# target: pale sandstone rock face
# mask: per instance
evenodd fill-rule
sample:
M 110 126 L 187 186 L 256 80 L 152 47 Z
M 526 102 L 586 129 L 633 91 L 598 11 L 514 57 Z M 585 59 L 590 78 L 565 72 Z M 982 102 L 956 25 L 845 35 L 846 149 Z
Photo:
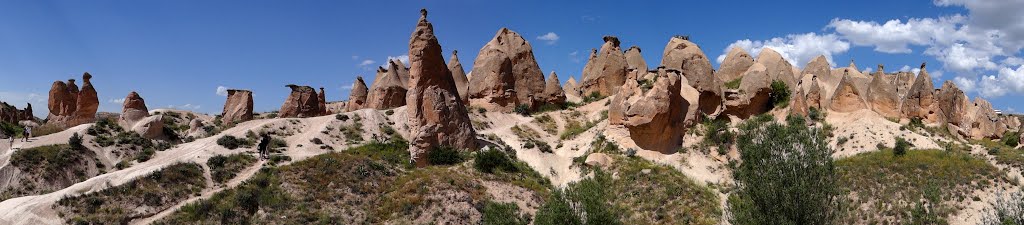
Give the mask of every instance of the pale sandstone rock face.
M 361 76 L 357 76 L 356 80 L 353 84 L 350 94 L 349 98 L 346 104 L 346 111 L 350 112 L 358 110 L 366 107 L 367 103 L 367 99 L 368 91 L 367 87 Z
M 616 94 L 618 90 L 625 82 L 627 74 L 627 64 L 625 56 L 620 47 L 620 43 L 617 37 L 611 36 L 604 36 L 604 43 L 596 57 L 586 65 L 583 76 L 584 78 L 580 84 L 580 88 L 584 95 L 589 95 L 596 92 L 604 96 L 610 96 Z
M 149 112 L 144 100 L 138 93 L 133 91 L 128 94 L 125 98 L 123 104 L 123 109 L 118 121 L 119 125 L 126 129 L 130 129 L 139 121 L 145 118 L 150 116 Z
M 546 81 L 546 86 L 544 91 L 541 96 L 541 100 L 546 104 L 550 105 L 559 106 L 563 105 L 566 101 L 566 96 L 564 91 L 560 84 L 560 81 L 556 73 L 552 71 Z
M 900 118 L 900 99 L 897 93 L 896 86 L 892 83 L 887 81 L 885 73 L 881 70 L 881 66 L 879 66 L 879 70 L 873 75 L 867 91 L 867 100 L 871 109 L 886 118 Z
M 465 107 L 458 97 L 457 88 L 450 72 L 444 62 L 440 45 L 434 34 L 432 24 L 426 20 L 427 12 L 423 9 L 419 20 L 409 42 L 410 78 L 410 86 L 407 96 L 407 108 L 410 131 L 410 155 L 417 166 L 425 166 L 429 163 L 424 159 L 428 152 L 440 147 L 449 147 L 457 149 L 474 151 L 477 149 L 476 136 Z
M 609 123 L 613 125 L 622 125 L 630 131 L 630 136 L 639 147 L 668 154 L 676 151 L 682 143 L 682 136 L 685 130 L 683 123 L 689 105 L 680 94 L 681 80 L 677 74 L 668 72 L 664 69 L 660 69 L 652 81 L 642 81 L 654 83 L 649 86 L 642 86 L 634 80 L 628 80 L 620 90 L 619 94 L 614 97 L 609 107 Z
M 60 81 L 55 81 L 51 87 L 49 94 L 48 105 L 49 113 L 47 119 L 47 123 L 56 125 L 63 128 L 73 127 L 81 124 L 94 122 L 99 103 L 97 94 L 90 81 L 93 76 L 88 73 L 83 73 L 83 89 L 80 91 L 74 79 L 69 79 L 67 83 Z
M 905 98 L 909 91 L 914 81 L 916 75 L 911 72 L 899 72 L 895 74 L 893 83 L 894 83 L 897 93 L 897 95 L 901 100 Z
M 224 124 L 238 123 L 253 119 L 253 96 L 251 91 L 247 90 L 243 90 L 229 89 L 227 97 L 222 114 L 221 121 Z
M 404 106 L 406 102 L 405 98 L 407 93 L 406 85 L 403 84 L 400 77 L 397 72 L 397 68 L 393 66 L 387 70 L 380 68 L 378 69 L 377 76 L 372 84 L 366 99 L 366 108 L 379 109 L 389 109 Z
M 163 129 L 164 125 L 163 120 L 163 115 L 153 115 L 141 119 L 132 125 L 129 130 L 134 132 L 145 138 L 151 139 L 158 138 L 163 136 Z
M 603 168 L 607 168 L 609 166 L 614 163 L 614 159 L 606 154 L 604 153 L 592 153 L 587 156 L 585 160 L 585 164 L 592 166 L 598 166 Z
M 624 54 L 626 58 L 627 66 L 627 70 L 634 70 L 641 71 L 646 73 L 648 69 L 647 63 L 644 59 L 641 54 L 641 49 L 636 46 L 631 46 Z
M 901 112 L 905 118 L 921 118 L 933 123 L 940 122 L 944 122 L 943 114 L 940 110 L 936 103 L 936 99 L 934 95 L 934 86 L 930 77 L 923 63 L 919 74 L 913 83 L 902 103 Z
M 459 93 L 460 98 L 464 103 L 468 103 L 468 86 L 469 80 L 463 67 L 457 56 L 457 51 L 453 50 L 451 57 L 448 64 L 449 69 L 452 73 L 452 75 Z
M 408 86 L 410 81 L 410 73 L 409 69 L 401 60 L 397 59 L 394 59 L 389 62 L 389 69 L 391 66 L 390 64 L 394 64 L 394 69 L 398 74 L 400 78 L 402 83 Z
M 970 132 L 970 136 L 975 139 L 981 139 L 985 138 L 996 139 L 1000 139 L 1007 129 L 1005 125 L 1001 123 L 998 114 L 996 114 L 990 102 L 980 98 L 975 98 L 973 108 L 976 110 L 972 119 L 973 121 Z
M 790 111 L 790 115 L 806 116 L 809 114 L 809 110 L 806 99 L 806 95 L 803 93 L 803 89 L 798 89 L 793 93 L 791 103 L 789 107 Z
M 864 96 L 853 84 L 852 77 L 848 75 L 844 75 L 833 95 L 830 107 L 833 111 L 840 112 L 852 112 L 864 109 L 868 107 L 863 97 Z
M 493 71 L 481 72 L 474 77 L 473 85 L 469 90 L 468 96 L 470 104 L 490 111 L 507 112 L 513 112 L 514 108 L 521 103 L 517 97 L 517 90 L 514 86 L 515 82 L 515 77 L 513 74 L 513 67 L 511 59 L 505 58 L 500 61 L 489 61 L 483 62 L 482 67 L 490 67 L 495 68 Z
M 826 107 L 834 91 L 842 77 L 842 70 L 838 73 L 832 73 L 832 70 L 827 60 L 824 56 L 818 56 L 805 65 L 801 74 L 811 74 L 815 80 L 814 84 L 809 85 L 817 85 L 819 89 L 819 98 L 824 101 L 819 103 L 818 109 L 823 109 L 820 107 Z M 810 94 L 809 89 L 806 93 Z M 810 100 L 811 96 L 807 98 Z
M 566 96 L 571 96 L 577 98 L 582 98 L 581 94 L 582 95 L 579 91 L 578 87 L 578 83 L 574 77 L 570 76 L 568 80 L 566 82 L 563 88 L 564 92 L 565 92 Z
M 820 86 L 818 80 L 817 82 L 817 77 L 813 77 L 811 82 L 810 87 L 806 95 L 806 100 L 808 108 L 824 109 L 822 103 L 821 99 L 823 99 Z
M 598 50 L 592 48 L 590 54 L 582 72 L 580 81 L 586 81 L 591 74 L 595 73 L 594 70 L 597 64 L 596 59 L 597 61 Z M 582 93 L 582 87 L 581 89 L 582 82 L 579 82 L 577 88 L 580 88 L 580 92 Z
M 970 127 L 971 123 L 969 115 L 974 112 L 970 112 L 971 103 L 963 91 L 958 88 L 952 81 L 948 80 L 943 83 L 941 88 L 935 93 L 936 105 L 947 123 L 960 127 Z
M 347 108 L 346 101 L 335 101 L 333 102 L 327 102 L 326 105 L 327 108 L 330 113 L 334 114 L 347 112 Z
M 754 64 L 754 59 L 744 50 L 738 47 L 734 47 L 729 50 L 717 71 L 715 71 L 715 76 L 719 78 L 722 82 L 728 83 L 743 77 L 742 75 Z
M 689 83 L 688 85 L 698 90 L 699 97 L 697 102 L 699 113 L 710 115 L 717 115 L 722 107 L 724 95 L 722 88 L 724 84 L 722 81 L 713 75 L 713 69 L 709 60 L 698 46 L 683 36 L 676 36 L 671 38 L 664 51 L 661 65 L 670 70 L 679 70 Z
M 764 48 L 759 54 L 756 62 L 764 65 L 765 66 L 769 76 L 773 80 L 779 80 L 785 83 L 791 90 L 795 90 L 798 86 L 798 82 L 795 74 L 794 73 L 794 67 L 777 52 L 769 48 Z M 824 65 L 828 65 L 827 60 Z
M 312 87 L 306 86 L 300 86 L 292 84 L 285 86 L 291 88 L 291 93 L 282 105 L 279 111 L 279 118 L 302 118 L 322 116 L 321 111 L 318 94 Z
M 759 63 L 754 63 L 742 76 L 743 78 L 740 83 L 740 87 L 734 97 L 727 99 L 726 104 L 725 114 L 734 116 L 743 119 L 770 111 L 773 107 L 770 97 L 772 91 L 771 86 L 772 81 L 767 72 L 767 68 L 763 65 Z
M 482 47 L 474 62 L 473 72 L 474 76 L 470 83 L 475 84 L 468 87 L 468 95 L 471 100 L 475 98 L 482 99 L 494 99 L 502 96 L 486 96 L 490 94 L 500 94 L 493 92 L 493 86 L 510 86 L 514 89 L 513 96 L 515 100 L 506 99 L 486 102 L 513 102 L 527 105 L 531 109 L 535 109 L 541 105 L 538 95 L 544 91 L 545 85 L 544 76 L 535 60 L 531 45 L 519 34 L 506 28 L 502 28 L 496 34 L 493 39 Z M 505 81 L 503 73 L 511 71 L 512 84 L 487 84 L 486 81 Z M 511 109 L 506 104 L 496 106 L 485 106 L 485 108 L 492 108 Z M 510 70 L 504 67 L 506 60 L 511 64 Z M 479 85 L 490 85 L 490 88 Z M 517 106 L 512 104 L 511 108 Z

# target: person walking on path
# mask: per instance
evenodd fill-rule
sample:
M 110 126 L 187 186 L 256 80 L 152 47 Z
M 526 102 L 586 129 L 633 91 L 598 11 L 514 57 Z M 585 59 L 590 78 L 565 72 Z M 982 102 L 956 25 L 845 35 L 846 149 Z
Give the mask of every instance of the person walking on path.
M 261 159 L 269 159 L 269 146 L 270 138 L 268 134 L 265 133 L 261 135 L 261 139 L 258 145 L 258 149 L 260 156 Z
M 23 135 L 22 133 L 24 140 L 22 141 L 27 142 L 31 133 L 31 127 L 25 127 L 25 129 L 23 129 Z

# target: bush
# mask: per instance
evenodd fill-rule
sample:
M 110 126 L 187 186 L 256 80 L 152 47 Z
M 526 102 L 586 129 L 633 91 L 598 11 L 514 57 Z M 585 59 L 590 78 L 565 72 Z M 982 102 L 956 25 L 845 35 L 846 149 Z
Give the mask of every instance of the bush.
M 12 123 L 4 122 L 0 122 L 0 133 L 7 135 L 10 137 L 15 137 L 20 136 L 23 132 L 24 129 L 16 124 Z
M 620 220 L 621 214 L 619 208 L 609 203 L 609 194 L 605 188 L 611 185 L 611 175 L 600 170 L 596 170 L 594 176 L 568 185 L 564 191 L 556 189 L 542 207 L 537 211 L 535 224 L 540 225 L 585 224 L 623 224 Z
M 529 218 L 527 218 L 525 214 L 521 214 L 517 205 L 513 203 L 499 203 L 490 201 L 485 204 L 482 214 L 482 224 L 493 225 L 524 225 L 528 224 Z
M 222 146 L 228 149 L 234 150 L 245 144 L 245 140 L 244 139 L 240 139 L 230 135 L 225 135 L 217 139 L 217 144 Z
M 138 162 L 145 162 L 152 158 L 152 156 L 156 153 L 154 149 L 152 148 L 145 148 L 137 157 L 136 155 L 136 160 L 138 160 Z
M 528 105 L 524 104 L 519 104 L 514 108 L 514 112 L 521 115 L 525 116 L 529 116 L 530 114 L 530 109 Z
M 774 80 L 771 84 L 772 91 L 770 95 L 770 99 L 772 103 L 775 107 L 782 108 L 786 107 L 789 102 L 791 93 L 789 87 L 783 82 L 779 80 Z
M 349 116 L 348 115 L 340 114 L 336 114 L 335 118 L 338 120 L 344 121 L 343 122 L 348 120 L 349 118 Z
M 726 149 L 730 147 L 733 143 L 735 138 L 735 134 L 729 128 L 727 121 L 723 120 L 705 120 L 704 127 L 704 144 L 711 146 L 716 146 L 720 149 Z
M 212 157 L 207 161 L 206 165 L 210 168 L 212 180 L 218 183 L 223 183 L 235 177 L 238 172 L 239 172 L 256 161 L 256 158 L 251 155 L 245 154 L 233 154 L 229 156 L 217 155 Z
M 982 220 L 981 224 L 988 225 L 1003 225 L 1012 224 L 1017 225 L 1024 224 L 1024 193 L 1017 191 L 1019 192 L 1011 193 L 1009 196 L 997 198 L 993 204 L 993 208 L 986 211 L 984 215 L 982 215 Z
M 1013 132 L 1007 131 L 1003 136 L 1001 140 L 1001 142 L 1010 147 L 1015 147 L 1019 145 L 1020 135 L 1018 132 Z
M 895 141 L 895 145 L 893 149 L 893 151 L 894 155 L 898 156 L 902 156 L 906 154 L 907 150 L 911 147 L 911 143 L 910 143 L 904 139 L 899 137 L 897 137 Z
M 820 121 L 824 119 L 824 116 L 822 112 L 818 109 L 814 107 L 810 107 L 808 113 L 808 118 L 813 121 Z
M 741 132 L 737 139 L 742 163 L 738 167 L 734 173 L 737 184 L 737 193 L 729 197 L 728 203 L 731 211 L 730 222 L 737 225 L 752 224 L 837 224 L 844 210 L 842 206 L 844 194 L 837 184 L 838 178 L 832 156 L 833 150 L 829 149 L 825 137 L 820 130 L 799 124 L 800 120 L 789 120 L 787 125 L 780 124 L 769 119 L 758 117 L 741 125 Z
M 427 159 L 429 164 L 434 165 L 453 165 L 462 162 L 463 158 L 457 150 L 453 148 L 445 146 L 440 146 L 432 149 L 427 155 Z
M 742 81 L 742 77 L 725 83 L 725 87 L 729 89 L 737 89 L 739 88 Z
M 82 142 L 83 142 L 82 138 L 77 134 L 79 133 L 73 133 L 68 142 L 71 148 L 75 150 L 82 150 L 86 149 Z
M 517 170 L 512 160 L 504 153 L 499 150 L 489 150 L 485 151 L 480 151 L 475 155 L 474 162 L 474 166 L 478 171 L 486 173 L 492 173 L 497 170 L 500 170 L 508 172 L 516 172 Z

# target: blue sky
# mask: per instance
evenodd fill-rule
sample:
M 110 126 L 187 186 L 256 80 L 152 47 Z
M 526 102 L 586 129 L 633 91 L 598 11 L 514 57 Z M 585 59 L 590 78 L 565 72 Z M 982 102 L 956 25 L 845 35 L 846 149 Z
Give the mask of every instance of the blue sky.
M 468 73 L 479 49 L 503 26 L 518 32 L 530 41 L 543 72 L 557 71 L 563 83 L 570 75 L 578 78 L 591 48 L 599 48 L 603 34 L 619 36 L 624 49 L 637 44 L 650 66 L 658 64 L 664 44 L 675 34 L 690 35 L 717 67 L 716 59 L 730 46 L 741 46 L 755 53 L 767 46 L 780 51 L 799 66 L 818 54 L 828 55 L 837 66 L 845 66 L 854 58 L 861 69 L 883 63 L 889 72 L 927 62 L 938 86 L 945 80 L 956 80 L 972 97 L 982 95 L 1000 109 L 1016 111 L 1024 89 L 1024 70 L 1021 49 L 1024 45 L 1024 17 L 1013 12 L 1024 11 L 1024 4 L 1019 0 L 974 1 L 970 0 L 913 1 L 740 1 L 736 2 L 704 1 L 515 1 L 387 1 L 0 1 L 0 100 L 22 107 L 27 102 L 34 103 L 36 116 L 45 117 L 46 94 L 53 80 L 80 79 L 81 72 L 90 71 L 101 102 L 100 111 L 120 112 L 119 100 L 134 90 L 146 99 L 149 108 L 177 107 L 209 113 L 220 113 L 225 98 L 217 93 L 218 86 L 254 90 L 256 111 L 276 110 L 288 94 L 287 83 L 327 88 L 328 101 L 347 100 L 349 86 L 358 74 L 371 81 L 376 67 L 392 57 L 407 55 L 408 39 L 422 8 L 427 8 L 447 57 L 456 48 Z

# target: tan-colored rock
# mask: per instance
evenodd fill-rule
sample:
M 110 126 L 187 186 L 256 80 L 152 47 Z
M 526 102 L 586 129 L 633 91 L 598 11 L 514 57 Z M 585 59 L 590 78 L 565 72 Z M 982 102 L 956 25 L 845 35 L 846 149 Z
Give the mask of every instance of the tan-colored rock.
M 791 102 L 789 107 L 790 111 L 790 115 L 804 116 L 805 118 L 809 113 L 809 108 L 807 104 L 806 96 L 803 92 L 803 88 L 799 88 L 793 93 Z
M 34 120 L 34 117 L 32 113 L 32 108 L 31 103 L 27 103 L 27 107 L 23 110 L 19 110 L 16 106 L 10 105 L 5 102 L 0 102 L 0 121 L 9 123 L 16 124 L 23 120 Z
M 940 117 L 945 113 L 939 112 L 934 94 L 934 87 L 930 77 L 928 74 L 924 62 L 921 66 L 921 70 L 902 102 L 901 112 L 905 118 L 922 118 L 932 123 L 941 122 L 945 119 Z
M 821 100 L 823 99 L 820 86 L 818 80 L 817 82 L 818 77 L 813 77 L 810 86 L 806 95 L 806 100 L 808 108 L 824 109 L 824 107 Z
M 593 48 L 592 47 L 590 54 L 582 72 L 580 81 L 586 81 L 590 75 L 590 74 L 594 74 L 595 69 L 594 69 L 597 65 L 596 59 L 597 61 L 598 50 Z M 580 85 L 577 85 L 578 88 L 580 88 Z M 582 85 L 582 82 L 578 83 Z M 582 94 L 582 88 L 580 91 L 581 91 Z
M 410 144 L 409 152 L 412 158 L 417 166 L 425 166 L 429 163 L 424 159 L 428 152 L 440 147 L 449 147 L 461 150 L 475 151 L 477 147 L 475 131 L 472 126 L 466 109 L 458 97 L 458 93 L 450 72 L 445 64 L 441 51 L 441 46 L 434 34 L 432 24 L 426 20 L 427 13 L 424 8 L 409 43 L 409 59 L 412 66 L 410 70 L 410 87 L 407 95 Z
M 1007 129 L 1005 124 L 1000 123 L 999 116 L 995 112 L 991 104 L 987 101 L 977 96 L 974 101 L 974 109 L 977 110 L 974 114 L 973 122 L 971 129 L 970 136 L 975 139 L 984 139 L 982 138 L 1000 139 Z
M 900 108 L 900 99 L 897 92 L 896 87 L 893 83 L 889 82 L 883 70 L 881 65 L 879 65 L 879 70 L 875 72 L 867 90 L 867 101 L 871 109 L 884 117 L 889 118 L 897 119 L 901 117 Z
M 899 99 L 904 99 L 908 93 L 914 81 L 916 75 L 911 72 L 896 72 L 893 84 L 894 83 Z
M 329 114 L 326 106 L 326 99 L 324 87 L 319 87 L 320 90 L 317 97 L 318 97 L 318 108 L 321 116 L 322 115 L 327 115 Z
M 347 108 L 346 101 L 335 101 L 333 102 L 327 102 L 326 105 L 327 108 L 329 113 L 334 114 L 347 112 Z
M 583 95 L 589 95 L 596 92 L 604 96 L 609 96 L 614 95 L 625 82 L 627 74 L 627 64 L 625 56 L 620 47 L 620 43 L 617 37 L 611 36 L 604 36 L 604 43 L 596 57 L 586 65 L 583 76 L 584 78 L 580 86 Z
M 150 116 L 148 109 L 143 98 L 136 92 L 132 91 L 125 98 L 123 102 L 123 108 L 120 116 L 118 121 L 119 125 L 126 129 L 130 129 L 139 121 L 145 118 Z
M 84 82 L 83 91 L 80 91 L 78 87 L 75 83 L 75 79 L 69 79 L 67 83 L 60 81 L 55 81 L 51 87 L 49 93 L 48 106 L 49 112 L 47 118 L 47 123 L 56 125 L 63 128 L 66 128 L 86 123 L 90 123 L 95 121 L 95 115 L 99 104 L 97 95 L 90 81 L 92 75 L 84 72 L 83 77 Z
M 578 84 L 575 78 L 571 76 L 570 76 L 563 87 L 564 93 L 565 91 L 566 96 L 578 98 L 582 97 L 580 91 L 579 93 Z
M 714 71 L 709 60 L 700 48 L 694 43 L 689 41 L 687 37 L 681 36 L 673 36 L 664 49 L 661 65 L 667 69 L 680 71 L 683 77 L 689 82 L 688 85 L 697 89 L 699 96 L 697 104 L 699 113 L 710 115 L 716 115 L 722 108 L 724 98 L 724 94 L 722 88 L 725 84 L 713 74 Z
M 729 50 L 717 71 L 715 71 L 715 76 L 719 78 L 722 82 L 728 83 L 741 78 L 744 73 L 754 64 L 754 59 L 746 51 L 739 47 L 734 47 Z
M 947 123 L 961 127 L 970 127 L 971 123 L 972 123 L 971 118 L 969 118 L 971 103 L 965 93 L 961 90 L 951 81 L 947 80 L 943 84 L 941 88 L 935 93 L 935 103 L 940 112 L 943 114 L 942 116 Z
M 787 61 L 777 52 L 770 48 L 763 48 L 757 58 L 756 62 L 764 65 L 765 66 L 769 76 L 773 80 L 779 80 L 785 83 L 791 90 L 795 90 L 798 86 L 798 82 L 792 65 Z M 827 60 L 824 65 L 828 65 Z M 811 67 L 810 63 L 807 67 Z M 812 62 L 816 62 L 813 59 Z
M 154 116 L 149 116 L 136 121 L 130 128 L 126 128 L 136 133 L 145 138 L 152 139 L 161 137 L 164 135 L 163 130 L 164 125 L 163 120 L 163 115 L 152 115 Z
M 468 95 L 472 104 L 474 99 L 489 99 L 481 102 L 489 102 L 500 105 L 484 107 L 485 108 L 506 109 L 501 111 L 510 112 L 515 106 L 501 105 L 500 103 L 510 102 L 527 105 L 531 109 L 535 109 L 540 106 L 539 97 L 534 95 L 542 93 L 545 87 L 544 77 L 534 57 L 531 45 L 519 34 L 506 28 L 502 28 L 496 34 L 492 40 L 483 46 L 475 60 L 473 70 L 474 78 L 469 82 L 475 85 L 468 86 Z M 504 66 L 506 59 L 511 65 L 510 70 L 513 82 L 509 85 L 483 83 L 489 81 L 506 81 L 502 76 L 508 71 Z M 493 88 L 497 85 L 511 87 L 515 92 L 495 93 Z M 502 96 L 488 96 L 494 94 L 514 94 L 515 100 L 505 99 L 493 100 Z
M 759 63 L 755 63 L 742 75 L 743 79 L 740 82 L 740 86 L 737 93 L 729 95 L 725 104 L 725 114 L 735 116 L 739 118 L 744 119 L 770 111 L 773 107 L 770 96 L 772 91 L 771 86 L 772 81 L 765 66 Z
M 548 105 L 561 106 L 566 102 L 566 96 L 564 91 L 560 84 L 558 77 L 554 71 L 552 71 L 546 81 L 546 86 L 544 91 L 541 96 L 541 101 Z
M 290 84 L 285 86 L 291 89 L 291 93 L 282 105 L 278 114 L 280 118 L 302 118 L 322 116 L 319 104 L 319 98 L 317 93 L 313 87 Z
M 395 64 L 394 69 L 397 73 L 401 79 L 402 83 L 407 85 L 408 87 L 410 80 L 410 72 L 408 67 L 400 60 L 396 58 L 390 61 L 389 67 L 390 68 L 390 64 Z
M 641 85 L 634 80 L 627 80 L 609 106 L 609 124 L 614 125 L 621 125 L 629 130 L 631 139 L 641 148 L 661 152 L 666 154 L 675 152 L 682 145 L 682 137 L 685 130 L 683 123 L 690 104 L 684 100 L 680 93 L 682 84 L 678 74 L 661 68 L 651 82 L 645 79 L 644 83 L 654 82 L 650 85 Z
M 203 122 L 202 120 L 198 118 L 193 118 L 189 123 L 189 128 L 187 132 L 189 136 L 202 136 L 197 134 L 199 134 L 204 132 L 203 128 L 204 126 Z
M 464 103 L 468 103 L 468 86 L 469 80 L 466 75 L 466 73 L 461 63 L 458 58 L 456 50 L 453 50 L 451 57 L 448 64 L 449 69 L 452 73 L 452 75 L 459 93 L 460 98 Z
M 346 111 L 348 112 L 355 111 L 361 109 L 366 108 L 367 102 L 368 90 L 366 85 L 361 76 L 357 76 L 356 80 L 353 84 L 350 94 L 349 98 L 346 104 Z
M 818 109 L 822 109 L 821 107 L 827 106 L 828 100 L 830 100 L 834 90 L 838 85 L 843 76 L 842 69 L 838 73 L 833 75 L 830 65 L 824 56 L 816 57 L 805 65 L 801 74 L 811 74 L 815 80 L 820 89 L 820 98 L 826 101 L 821 103 Z M 807 93 L 810 94 L 809 90 Z
M 632 46 L 624 52 L 627 64 L 627 70 L 634 70 L 641 71 L 646 73 L 649 69 L 644 59 L 641 54 L 641 49 L 636 46 Z
M 227 89 L 228 94 L 223 110 L 221 120 L 222 124 L 229 124 L 247 121 L 253 119 L 253 108 L 254 104 L 252 92 L 248 90 Z
M 521 104 L 516 94 L 517 90 L 514 86 L 515 82 L 515 76 L 513 75 L 512 62 L 508 57 L 499 61 L 485 61 L 480 67 L 495 68 L 493 71 L 485 72 L 479 72 L 480 74 L 474 77 L 473 81 L 474 85 L 469 88 L 469 97 L 470 105 L 481 107 L 489 111 L 512 112 L 517 105 Z
M 850 77 L 847 72 L 840 81 L 831 100 L 831 104 L 830 106 L 831 110 L 838 112 L 852 112 L 868 108 L 866 101 L 865 103 L 864 95 L 854 86 L 851 75 Z
M 366 108 L 379 109 L 389 109 L 404 106 L 406 102 L 405 98 L 407 93 L 406 85 L 403 84 L 400 77 L 397 72 L 397 68 L 393 66 L 387 70 L 381 68 L 378 69 L 377 77 L 372 85 L 366 98 Z
M 612 164 L 614 163 L 614 159 L 604 153 L 592 153 L 587 156 L 585 160 L 585 164 L 592 166 L 604 168 L 606 168 Z

